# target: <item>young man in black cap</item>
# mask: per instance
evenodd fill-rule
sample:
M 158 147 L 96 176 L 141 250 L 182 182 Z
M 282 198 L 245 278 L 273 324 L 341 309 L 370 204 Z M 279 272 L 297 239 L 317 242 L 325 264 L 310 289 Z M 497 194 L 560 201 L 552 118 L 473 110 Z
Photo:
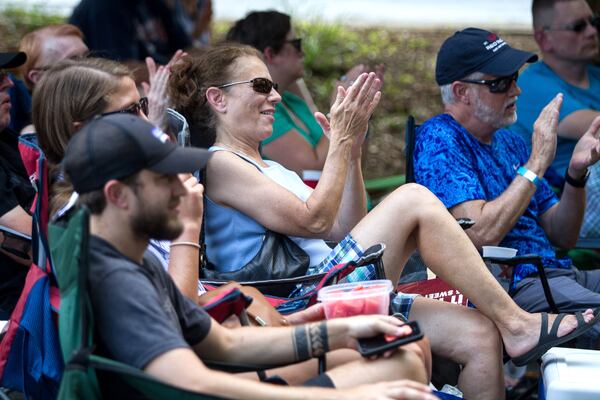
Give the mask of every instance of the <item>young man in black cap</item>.
M 564 312 L 576 312 L 600 306 L 600 271 L 577 271 L 570 259 L 557 257 L 553 246 L 572 247 L 577 239 L 585 206 L 584 172 L 600 158 L 600 118 L 595 120 L 576 145 L 571 159 L 567 176 L 575 177 L 566 185 L 560 202 L 542 177 L 555 156 L 558 118 L 563 96 L 558 95 L 543 109 L 534 126 L 533 147 L 530 155 L 521 137 L 504 128 L 517 120 L 516 100 L 521 91 L 516 83 L 519 70 L 525 63 L 537 61 L 537 55 L 512 48 L 496 34 L 475 28 L 469 28 L 456 33 L 445 41 L 438 54 L 435 79 L 440 86 L 446 112 L 425 122 L 417 135 L 414 159 L 416 181 L 424 185 L 437 195 L 454 216 L 472 218 L 477 224 L 466 232 L 476 246 L 497 245 L 518 249 L 518 255 L 537 254 L 542 256 L 557 307 Z M 527 264 L 516 267 L 513 300 L 526 310 L 536 312 L 547 310 L 548 306 L 535 267 Z M 600 324 L 596 324 L 589 334 L 597 337 L 600 332 Z
M 210 153 L 201 149 L 180 147 L 161 140 L 163 133 L 149 123 L 131 115 L 117 114 L 93 120 L 71 139 L 64 161 L 65 170 L 80 197 L 79 201 L 90 209 L 90 292 L 100 353 L 138 368 L 175 386 L 235 398 L 258 399 L 317 398 L 364 398 L 377 393 L 381 399 L 409 398 L 434 399 L 425 383 L 428 377 L 418 350 L 398 350 L 390 357 L 374 360 L 362 359 L 336 366 L 325 374 L 308 381 L 305 386 L 323 386 L 327 388 L 291 388 L 254 382 L 207 368 L 200 359 L 247 364 L 294 363 L 304 361 L 330 350 L 356 348 L 356 339 L 380 334 L 407 335 L 407 329 L 393 316 L 365 316 L 284 328 L 253 328 L 225 329 L 215 322 L 199 307 L 181 294 L 155 258 L 144 253 L 150 239 L 174 240 L 183 229 L 178 214 L 180 201 L 187 191 L 176 174 L 190 172 L 204 167 Z M 135 393 L 118 381 L 101 378 L 101 384 L 106 398 L 133 398 Z M 293 366 L 296 375 L 311 377 L 316 369 L 305 364 Z M 423 382 L 397 381 L 402 378 Z M 335 385 L 339 391 L 330 390 Z
M 10 97 L 8 92 L 14 85 L 8 74 L 8 70 L 22 65 L 26 60 L 26 53 L 0 53 L 0 225 L 31 236 L 31 217 L 28 211 L 34 198 L 35 192 L 23 165 L 18 148 L 18 134 L 9 128 L 11 104 Z M 0 320 L 7 320 L 15 306 L 24 285 L 25 279 L 31 260 L 24 254 L 28 243 L 0 231 Z

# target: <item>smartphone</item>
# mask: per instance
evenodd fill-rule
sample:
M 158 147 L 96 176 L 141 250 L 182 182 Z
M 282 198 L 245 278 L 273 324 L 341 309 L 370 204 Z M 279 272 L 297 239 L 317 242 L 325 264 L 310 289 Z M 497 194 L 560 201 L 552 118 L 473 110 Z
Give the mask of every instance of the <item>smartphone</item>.
M 29 252 L 31 249 L 31 237 L 22 233 L 2 225 L 0 225 L 0 231 L 3 235 L 4 239 L 2 243 L 0 243 L 0 248 L 20 258 L 25 259 L 30 259 Z
M 386 335 L 379 335 L 371 338 L 359 339 L 358 344 L 358 352 L 364 357 L 368 357 L 381 354 L 387 351 L 423 338 L 424 335 L 416 321 L 412 321 L 407 324 L 412 328 L 412 333 L 408 335 L 394 338 L 392 339 L 386 337 Z

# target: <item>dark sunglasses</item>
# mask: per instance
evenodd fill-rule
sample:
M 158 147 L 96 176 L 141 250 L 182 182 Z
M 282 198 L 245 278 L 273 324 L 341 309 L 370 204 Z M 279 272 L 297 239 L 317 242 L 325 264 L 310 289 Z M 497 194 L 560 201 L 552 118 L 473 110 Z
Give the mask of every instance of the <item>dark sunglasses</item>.
M 491 80 L 472 80 L 464 79 L 459 81 L 461 82 L 470 83 L 483 85 L 487 86 L 491 93 L 504 93 L 508 92 L 511 86 L 512 82 L 517 80 L 519 72 L 518 71 L 513 74 L 506 77 L 502 77 Z
M 255 92 L 265 94 L 269 94 L 273 88 L 274 89 L 277 90 L 278 86 L 277 84 L 266 78 L 253 78 L 255 79 L 244 81 L 238 81 L 225 84 L 217 86 L 217 88 L 224 88 L 235 85 L 248 83 L 252 83 L 252 88 Z
M 101 116 L 105 116 L 114 114 L 123 113 L 137 115 L 141 112 L 147 117 L 149 113 L 148 104 L 148 97 L 142 97 L 139 101 L 124 109 L 110 112 L 102 113 Z
M 577 33 L 581 33 L 587 28 L 588 24 L 596 28 L 600 27 L 600 16 L 594 16 L 579 20 L 571 24 L 565 26 L 561 28 L 546 28 L 546 30 L 555 31 L 571 31 Z
M 302 52 L 302 39 L 300 38 L 296 38 L 294 39 L 286 40 L 285 43 L 289 43 L 294 47 L 296 51 L 301 52 Z

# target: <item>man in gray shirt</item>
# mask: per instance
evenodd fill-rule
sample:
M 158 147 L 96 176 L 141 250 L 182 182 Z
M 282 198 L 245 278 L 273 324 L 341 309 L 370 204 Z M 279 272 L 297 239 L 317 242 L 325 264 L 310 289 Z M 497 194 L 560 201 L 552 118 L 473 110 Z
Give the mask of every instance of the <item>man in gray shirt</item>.
M 178 147 L 161 139 L 164 135 L 159 129 L 135 116 L 120 114 L 92 120 L 71 140 L 64 161 L 65 170 L 80 198 L 80 203 L 90 208 L 90 294 L 95 320 L 98 351 L 114 359 L 141 369 L 152 376 L 178 387 L 233 398 L 260 399 L 325 398 L 435 399 L 426 385 L 428 376 L 424 363 L 424 353 L 429 350 L 421 344 L 410 344 L 375 360 L 362 359 L 347 349 L 356 349 L 358 339 L 384 334 L 402 336 L 409 334 L 411 330 L 395 318 L 387 316 L 365 316 L 338 319 L 287 328 L 252 328 L 226 329 L 210 318 L 202 309 L 181 294 L 157 260 L 144 255 L 149 239 L 172 240 L 182 232 L 177 208 L 186 190 L 177 174 L 201 169 L 210 155 L 204 150 Z M 262 383 L 209 369 L 202 359 L 235 364 L 269 365 L 300 363 L 277 371 L 291 383 L 313 387 L 293 388 Z M 134 398 L 137 394 L 113 377 L 99 376 L 106 398 Z M 315 366 L 306 360 L 328 353 L 330 371 L 314 378 Z M 178 244 L 195 246 L 194 242 Z

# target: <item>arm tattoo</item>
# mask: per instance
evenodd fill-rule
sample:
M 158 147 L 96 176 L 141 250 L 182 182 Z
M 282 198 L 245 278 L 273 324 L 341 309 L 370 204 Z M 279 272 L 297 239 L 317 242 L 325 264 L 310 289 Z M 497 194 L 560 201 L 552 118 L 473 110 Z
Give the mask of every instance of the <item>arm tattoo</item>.
M 328 334 L 327 329 L 326 322 L 323 322 L 311 324 L 309 326 L 309 334 L 310 338 L 311 350 L 312 357 L 319 357 L 325 354 L 329 350 L 328 339 Z
M 295 355 L 295 361 L 302 361 L 311 358 L 309 350 L 308 338 L 307 331 L 307 327 L 304 325 L 300 325 L 293 329 L 292 337 Z
M 296 361 L 306 360 L 313 357 L 319 357 L 323 355 L 329 350 L 328 337 L 326 322 L 322 322 L 306 325 L 298 326 L 294 328 L 292 337 Z

